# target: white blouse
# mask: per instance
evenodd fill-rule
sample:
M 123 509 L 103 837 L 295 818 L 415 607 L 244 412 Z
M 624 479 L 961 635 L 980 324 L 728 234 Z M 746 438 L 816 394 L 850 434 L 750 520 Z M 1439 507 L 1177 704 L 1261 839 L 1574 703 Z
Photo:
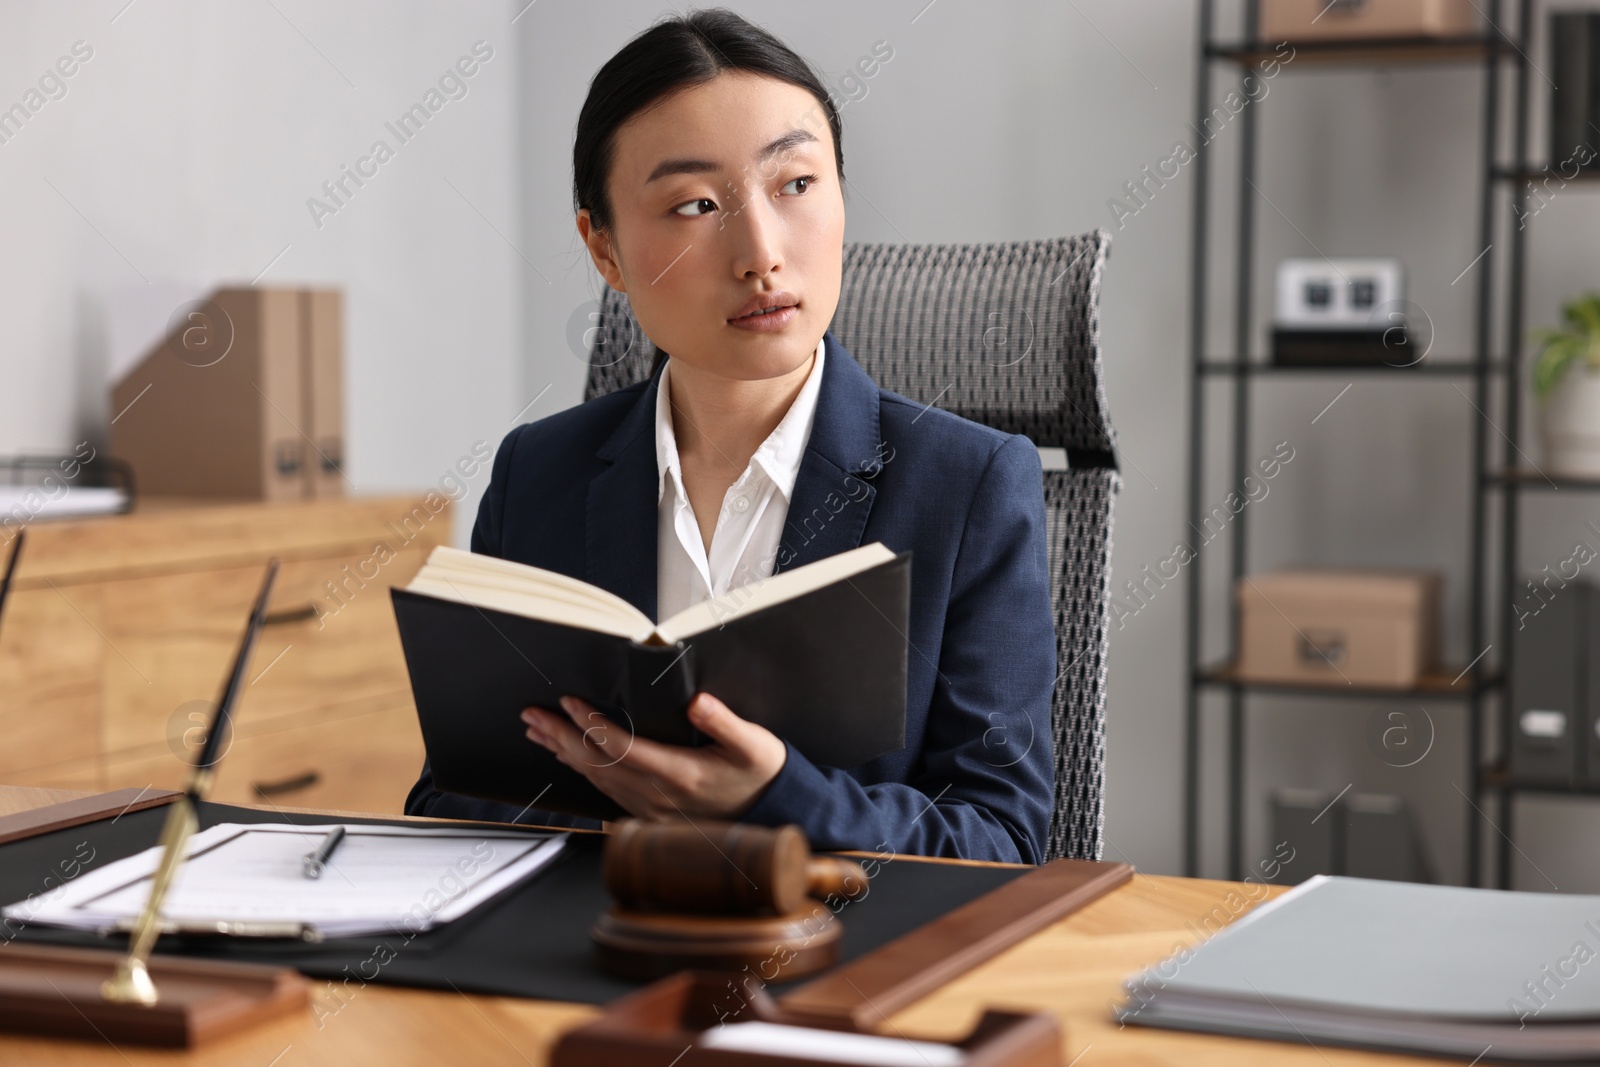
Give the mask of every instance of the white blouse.
M 825 343 L 819 340 L 813 368 L 788 412 L 755 452 L 745 470 L 724 495 L 708 553 L 683 482 L 669 399 L 670 357 L 662 372 L 658 387 L 655 428 L 659 478 L 658 499 L 658 622 L 689 606 L 772 574 L 795 481 L 808 441 L 821 384 Z

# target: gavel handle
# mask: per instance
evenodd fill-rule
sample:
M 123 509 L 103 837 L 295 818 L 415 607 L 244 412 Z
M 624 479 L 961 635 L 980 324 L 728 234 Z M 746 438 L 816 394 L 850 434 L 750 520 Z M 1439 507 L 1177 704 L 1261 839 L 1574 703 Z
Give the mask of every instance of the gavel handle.
M 868 877 L 860 864 L 844 858 L 827 856 L 813 856 L 806 862 L 807 896 L 818 899 L 840 898 L 853 900 L 865 895 L 868 887 Z

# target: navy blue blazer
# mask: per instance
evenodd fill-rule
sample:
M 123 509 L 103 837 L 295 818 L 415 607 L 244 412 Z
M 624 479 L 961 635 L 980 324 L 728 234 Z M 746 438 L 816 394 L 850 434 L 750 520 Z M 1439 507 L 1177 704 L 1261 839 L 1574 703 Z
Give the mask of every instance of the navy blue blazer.
M 912 553 L 905 748 L 864 765 L 844 770 L 815 764 L 789 744 L 784 768 L 741 819 L 763 825 L 799 824 L 815 849 L 851 849 L 1037 863 L 1044 857 L 1053 799 L 1051 700 L 1057 668 L 1047 556 L 1045 507 L 1039 453 L 1026 436 L 1004 433 L 880 388 L 829 330 L 817 409 L 792 496 L 774 570 L 783 571 L 872 541 Z M 658 476 L 654 428 L 659 368 L 650 379 L 511 430 L 498 449 L 470 542 L 472 550 L 564 573 L 608 589 L 656 620 Z M 595 827 L 599 822 L 438 792 L 426 764 L 404 807 L 406 814 Z

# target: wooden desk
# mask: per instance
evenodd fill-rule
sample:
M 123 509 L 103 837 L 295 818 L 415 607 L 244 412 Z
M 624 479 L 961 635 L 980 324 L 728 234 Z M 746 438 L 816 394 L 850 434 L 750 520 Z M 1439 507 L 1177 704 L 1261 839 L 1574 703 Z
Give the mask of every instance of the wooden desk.
M 1384 1056 L 1310 1045 L 1254 1041 L 1117 1026 L 1109 1012 L 1125 977 L 1198 940 L 1210 915 L 1212 925 L 1250 910 L 1246 890 L 1261 899 L 1279 893 L 1228 882 L 1136 875 L 1130 884 L 1043 931 L 884 1022 L 883 1032 L 911 1037 L 954 1037 L 967 1031 L 986 1006 L 1046 1010 L 1063 1020 L 1065 1061 L 1075 1067 L 1217 1065 L 1431 1065 L 1440 1060 Z M 304 1067 L 369 1063 L 530 1067 L 546 1063 L 547 1049 L 562 1032 L 596 1014 L 592 1006 L 362 984 L 356 977 L 346 984 L 324 981 L 317 986 L 311 1013 L 228 1039 L 192 1054 L 0 1035 L 0 1063 L 13 1066 L 196 1064 L 259 1067 Z M 25 810 L 69 798 L 61 792 L 0 785 L 0 812 Z M 892 862 L 940 862 L 902 857 Z

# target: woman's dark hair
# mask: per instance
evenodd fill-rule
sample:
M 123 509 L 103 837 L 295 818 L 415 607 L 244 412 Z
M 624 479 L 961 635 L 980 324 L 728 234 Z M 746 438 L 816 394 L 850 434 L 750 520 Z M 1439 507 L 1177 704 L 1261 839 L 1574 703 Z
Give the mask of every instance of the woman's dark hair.
M 808 63 L 772 34 L 725 8 L 713 8 L 665 19 L 637 35 L 600 68 L 590 84 L 589 92 L 579 116 L 574 143 L 574 210 L 588 208 L 595 228 L 609 230 L 613 219 L 606 185 L 613 161 L 616 130 L 636 114 L 677 92 L 708 82 L 724 71 L 745 71 L 769 76 L 810 91 L 823 110 L 832 133 L 838 173 L 842 182 L 844 174 L 840 115 L 830 93 Z

